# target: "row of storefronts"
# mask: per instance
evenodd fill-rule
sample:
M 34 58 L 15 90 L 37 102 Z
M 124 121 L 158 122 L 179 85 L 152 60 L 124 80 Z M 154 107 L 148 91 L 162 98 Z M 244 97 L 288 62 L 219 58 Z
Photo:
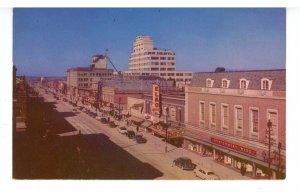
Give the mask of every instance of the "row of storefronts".
M 158 136 L 175 141 L 180 140 L 183 148 L 194 152 L 202 156 L 211 156 L 214 160 L 238 171 L 245 170 L 242 174 L 259 178 L 270 178 L 277 179 L 284 178 L 286 157 L 285 156 L 285 83 L 285 70 L 270 70 L 266 71 L 224 73 L 195 73 L 190 86 L 186 87 L 185 92 L 165 89 L 159 84 L 152 82 L 153 90 L 128 90 L 103 86 L 99 105 L 102 109 L 120 115 L 122 119 L 127 115 L 134 126 L 149 131 Z M 273 132 L 268 140 L 267 128 L 267 121 L 272 121 L 269 129 Z M 249 87 L 240 88 L 246 78 Z M 222 87 L 224 83 L 218 84 L 222 79 L 226 79 L 227 87 Z M 266 78 L 268 83 L 267 91 L 264 89 Z M 98 94 L 93 94 L 96 99 Z

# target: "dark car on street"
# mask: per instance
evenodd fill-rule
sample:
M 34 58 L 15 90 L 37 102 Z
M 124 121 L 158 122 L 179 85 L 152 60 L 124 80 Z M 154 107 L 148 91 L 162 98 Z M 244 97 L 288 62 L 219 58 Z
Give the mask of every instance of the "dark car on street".
M 174 165 L 184 170 L 194 170 L 196 166 L 197 165 L 191 162 L 193 161 L 189 158 L 185 157 L 180 157 L 176 159 L 173 162 Z
M 132 139 L 133 137 L 134 139 L 135 134 L 136 133 L 132 130 L 128 130 L 126 134 L 128 138 Z
M 90 111 L 89 111 L 88 115 L 94 118 L 97 116 L 97 113 Z
M 147 141 L 148 140 L 144 137 L 142 137 L 144 136 L 139 134 L 134 136 L 134 140 L 138 143 L 146 143 Z
M 104 124 L 108 122 L 107 119 L 108 118 L 102 117 L 100 120 L 100 122 Z
M 117 127 L 117 123 L 116 125 L 114 121 L 110 121 L 109 124 L 110 128 L 114 128 Z

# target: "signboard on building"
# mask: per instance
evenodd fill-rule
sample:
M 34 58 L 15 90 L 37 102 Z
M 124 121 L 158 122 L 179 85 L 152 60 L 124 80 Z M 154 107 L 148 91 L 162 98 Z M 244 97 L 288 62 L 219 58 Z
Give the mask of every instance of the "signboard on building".
M 234 144 L 228 142 L 213 138 L 211 138 L 211 142 L 216 144 L 221 145 L 228 148 L 241 152 L 251 155 L 255 156 L 256 155 L 256 151 L 251 149 L 247 148 Z
M 153 97 L 152 112 L 155 113 L 159 113 L 160 111 L 160 89 L 159 85 L 155 84 L 153 86 Z

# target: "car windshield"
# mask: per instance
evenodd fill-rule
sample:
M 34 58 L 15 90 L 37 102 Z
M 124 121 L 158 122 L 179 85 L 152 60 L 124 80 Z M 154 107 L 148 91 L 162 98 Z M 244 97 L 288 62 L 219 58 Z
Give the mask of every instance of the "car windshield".
M 126 130 L 126 128 L 124 127 L 119 128 L 122 130 Z
M 212 172 L 207 172 L 207 175 L 214 175 L 214 173 Z

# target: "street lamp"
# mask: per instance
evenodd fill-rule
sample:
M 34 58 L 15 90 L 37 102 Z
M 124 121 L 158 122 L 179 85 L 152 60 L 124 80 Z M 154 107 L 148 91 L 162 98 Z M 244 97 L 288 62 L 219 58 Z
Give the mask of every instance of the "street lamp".
M 119 101 L 118 105 L 119 103 L 118 108 L 118 112 L 119 110 L 118 117 L 117 116 L 118 120 L 119 122 L 120 120 L 120 109 L 121 111 L 120 107 L 121 97 L 119 97 Z
M 269 180 L 271 177 L 271 138 L 272 124 L 271 120 L 268 120 L 267 124 L 268 130 L 267 128 L 268 142 L 268 155 L 269 153 L 268 160 L 268 168 L 269 172 L 268 176 L 269 174 Z
M 166 144 L 165 149 L 166 154 L 168 150 L 167 151 L 167 146 L 168 132 L 168 123 L 169 109 L 170 108 L 166 107 L 166 117 L 165 130 L 166 128 L 165 132 L 166 130 L 165 135 L 165 142 Z

